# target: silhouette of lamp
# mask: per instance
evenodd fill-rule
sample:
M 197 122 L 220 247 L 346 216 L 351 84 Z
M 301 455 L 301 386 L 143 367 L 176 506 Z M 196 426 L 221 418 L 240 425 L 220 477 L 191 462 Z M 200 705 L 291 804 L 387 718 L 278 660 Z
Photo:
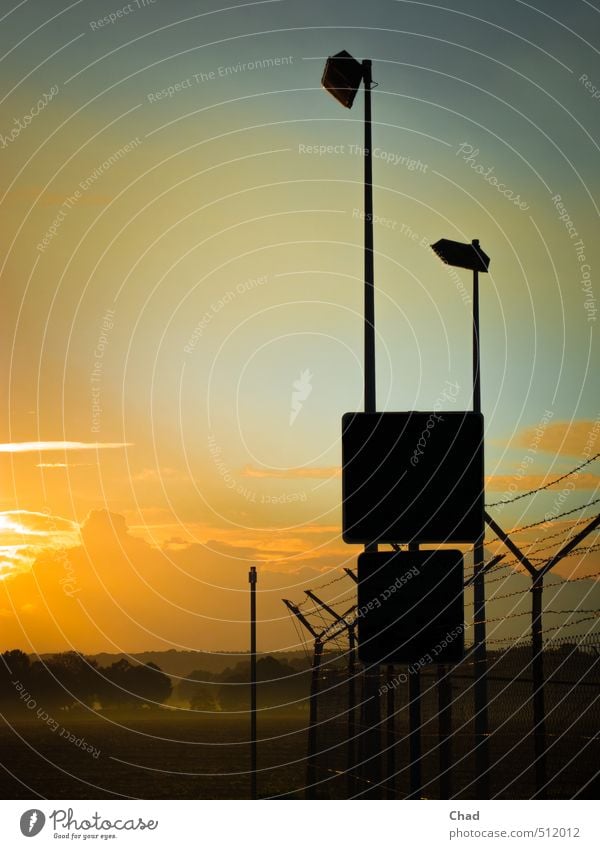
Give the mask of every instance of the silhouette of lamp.
M 375 356 L 373 227 L 372 168 L 371 117 L 371 90 L 372 86 L 371 67 L 371 60 L 356 61 L 347 51 L 342 51 L 327 59 L 321 82 L 324 89 L 346 108 L 351 108 L 361 83 L 364 83 L 365 92 L 364 133 L 364 318 L 364 404 L 365 412 L 376 412 Z
M 479 241 L 475 239 L 470 243 L 462 243 L 446 239 L 442 239 L 430 246 L 443 262 L 451 266 L 472 270 L 473 274 L 473 407 L 475 412 L 481 412 L 480 375 L 479 313 L 479 272 L 488 272 L 490 259 L 480 248 Z
M 484 541 L 482 536 L 474 545 L 474 644 L 475 682 L 474 686 L 476 753 L 476 770 L 479 778 L 480 796 L 487 799 L 486 778 L 489 765 L 487 703 L 486 662 L 486 638 Z M 472 240 L 471 244 L 442 239 L 430 246 L 443 262 L 450 266 L 472 270 L 473 276 L 473 410 L 481 414 L 479 310 L 479 272 L 488 273 L 490 258 L 482 250 L 477 239 Z
M 364 274 L 364 413 L 376 413 L 375 330 L 374 288 L 373 221 L 371 114 L 372 60 L 363 60 L 361 64 L 345 50 L 327 59 L 321 82 L 322 86 L 344 107 L 351 108 L 361 83 L 365 88 L 364 110 Z M 368 759 L 366 768 L 372 788 L 377 788 L 379 781 L 379 768 L 378 764 L 380 753 L 378 703 L 376 678 L 368 675 L 365 680 L 366 693 L 365 710 L 366 724 L 369 730 L 364 744 L 375 753 L 375 757 Z M 371 543 L 365 547 L 365 551 L 377 551 L 377 544 Z

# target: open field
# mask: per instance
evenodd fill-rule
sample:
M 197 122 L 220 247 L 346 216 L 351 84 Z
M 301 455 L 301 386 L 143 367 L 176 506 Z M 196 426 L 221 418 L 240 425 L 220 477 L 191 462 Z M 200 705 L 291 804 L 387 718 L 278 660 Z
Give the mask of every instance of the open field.
M 43 797 L 52 798 L 243 798 L 249 793 L 248 766 L 248 720 L 237 715 L 205 715 L 162 711 L 144 716 L 89 719 L 76 718 L 63 721 L 70 731 L 100 752 L 97 756 L 60 737 L 36 718 L 15 721 L 12 728 L 4 722 L 0 731 L 0 746 L 3 774 L 1 780 L 3 798 Z M 261 792 L 267 796 L 303 787 L 304 763 L 293 763 L 305 755 L 305 715 L 272 717 L 262 725 L 262 734 L 268 738 L 260 746 Z
M 0 746 L 2 766 L 1 786 L 2 798 L 159 798 L 204 799 L 243 798 L 249 795 L 247 730 L 247 716 L 232 714 L 203 714 L 178 711 L 138 712 L 134 715 L 88 718 L 75 715 L 61 721 L 79 744 L 60 736 L 35 716 L 4 721 L 0 730 Z M 307 712 L 286 713 L 267 711 L 259 719 L 259 796 L 266 797 L 286 795 L 296 799 L 304 797 Z M 593 798 L 596 792 L 593 779 L 600 760 L 600 744 L 597 734 L 582 734 L 584 729 L 574 727 L 572 734 L 548 735 L 550 773 L 561 773 L 552 784 L 549 795 L 561 798 Z M 515 724 L 492 736 L 492 755 L 497 764 L 492 773 L 492 795 L 508 798 L 526 798 L 533 795 L 532 744 L 524 729 Z M 347 797 L 345 716 L 325 720 L 319 731 L 318 792 L 323 799 Z M 453 736 L 453 795 L 474 799 L 472 730 L 468 725 Z M 423 797 L 439 797 L 438 739 L 435 725 L 423 728 Z M 395 795 L 401 798 L 408 794 L 408 727 L 399 714 L 397 728 Z M 365 787 L 358 776 L 355 793 Z

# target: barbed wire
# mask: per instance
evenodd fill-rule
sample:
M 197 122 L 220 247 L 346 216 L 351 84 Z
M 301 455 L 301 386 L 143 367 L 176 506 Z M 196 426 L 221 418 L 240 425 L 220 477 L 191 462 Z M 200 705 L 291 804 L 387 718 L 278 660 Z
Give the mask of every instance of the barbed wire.
M 552 544 L 534 549 L 527 550 L 523 552 L 530 559 L 530 555 L 538 553 L 549 549 L 555 547 L 553 542 Z M 572 550 L 572 552 L 579 551 L 587 547 L 588 546 L 581 546 L 577 548 Z M 565 540 L 564 545 L 567 545 L 570 540 L 574 538 L 575 534 L 567 540 Z M 594 544 L 588 548 L 593 549 Z M 590 532 L 594 534 L 594 531 Z
M 513 592 L 497 596 L 492 596 L 486 599 L 486 604 L 519 595 L 525 597 L 527 591 L 520 589 Z M 470 607 L 474 606 L 474 602 L 465 602 L 465 607 Z
M 289 615 L 291 619 L 299 641 L 298 645 L 301 645 L 307 660 L 310 660 L 310 655 L 306 645 L 306 641 L 303 633 L 299 627 L 296 618 L 288 608 L 286 608 Z
M 561 529 L 552 534 L 538 537 L 530 543 L 544 542 L 551 539 L 555 539 L 558 537 L 565 536 L 571 532 L 575 532 L 580 526 L 597 518 L 600 514 L 597 514 L 575 522 L 576 523 Z M 514 535 L 528 528 L 541 524 L 542 523 L 533 523 L 532 525 L 510 531 L 509 534 Z M 501 541 L 499 537 L 496 536 L 486 541 L 486 544 L 496 541 Z
M 561 560 L 570 558 L 577 555 L 582 552 L 594 552 L 600 550 L 600 544 L 595 544 L 591 546 L 580 546 L 571 550 L 571 551 L 562 557 Z M 532 563 L 544 563 L 548 562 L 548 558 L 535 557 L 527 556 L 527 559 Z M 514 565 L 521 562 L 516 558 L 513 560 L 506 561 L 506 565 Z
M 574 474 L 597 459 L 600 455 L 600 451 L 598 453 L 574 468 L 567 473 L 546 484 L 515 496 L 509 499 L 505 499 L 495 502 L 486 504 L 485 507 L 494 507 L 503 504 L 511 503 L 539 492 L 548 489 Z
M 315 587 L 310 587 L 309 589 L 319 590 L 325 588 L 342 580 L 349 577 L 347 573 L 343 572 L 342 574 L 324 583 L 320 584 Z
M 571 578 L 567 579 L 570 583 L 576 582 L 577 581 L 588 580 L 591 578 L 599 577 L 600 575 L 600 571 L 596 571 L 598 572 L 591 573 L 590 575 L 583 576 L 579 576 L 575 578 Z
M 551 626 L 544 629 L 543 633 L 550 631 L 560 630 L 566 627 L 570 627 L 585 623 L 591 621 L 597 621 L 599 617 L 597 612 L 596 615 L 587 617 L 569 622 L 563 623 L 559 625 L 555 626 Z
M 505 560 L 488 569 L 484 573 L 486 576 L 493 573 L 505 568 L 507 564 Z M 474 567 L 467 570 L 465 570 L 465 577 L 473 577 L 475 573 Z
M 600 502 L 600 497 L 599 497 L 587 503 L 555 515 L 550 519 L 544 519 L 533 522 L 513 530 L 509 533 L 514 534 L 543 524 L 547 524 L 556 520 L 592 506 Z M 501 539 L 497 536 L 485 541 L 488 543 Z M 590 520 L 596 517 L 589 517 Z
M 584 520 L 575 522 L 575 524 L 562 529 L 552 534 L 541 537 L 536 538 L 535 543 L 539 541 L 543 541 L 544 542 L 550 539 L 554 539 L 558 537 L 566 535 L 570 532 L 574 532 L 579 526 L 589 522 L 597 518 L 600 514 L 593 515 L 595 516 L 588 517 Z

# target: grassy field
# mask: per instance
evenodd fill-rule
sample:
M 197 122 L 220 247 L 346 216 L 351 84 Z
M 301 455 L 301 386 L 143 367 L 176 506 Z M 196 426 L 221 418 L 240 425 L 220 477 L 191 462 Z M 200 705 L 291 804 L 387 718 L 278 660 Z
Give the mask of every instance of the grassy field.
M 94 749 L 90 752 L 61 736 L 35 717 L 3 724 L 0 730 L 0 761 L 3 767 L 2 798 L 44 797 L 49 798 L 164 798 L 194 799 L 245 798 L 249 792 L 248 720 L 237 715 L 161 712 L 156 714 L 90 719 L 79 717 L 61 721 L 68 730 Z M 305 728 L 306 715 L 302 714 L 271 716 L 261 721 L 260 770 L 261 795 L 275 795 L 302 788 L 304 781 Z
M 246 798 L 249 793 L 248 767 L 249 761 L 247 717 L 227 713 L 204 714 L 181 711 L 141 711 L 94 718 L 74 714 L 61 720 L 65 732 L 55 731 L 34 715 L 5 721 L 0 728 L 2 798 L 84 799 L 89 798 L 158 798 L 203 799 Z M 306 712 L 287 713 L 267 711 L 259 719 L 259 796 L 303 798 L 306 772 Z M 529 798 L 533 793 L 532 740 L 515 727 L 493 736 L 491 748 L 496 765 L 492 775 L 492 794 L 507 798 Z M 552 774 L 560 773 L 549 795 L 565 799 L 574 796 L 594 775 L 600 761 L 599 738 L 581 739 L 562 735 L 549 738 L 549 766 Z M 321 798 L 343 798 L 347 797 L 345 727 L 342 717 L 324 723 L 319 732 L 318 790 Z M 476 799 L 471 730 L 465 727 L 454 739 L 453 795 Z M 435 798 L 439 796 L 437 733 L 423 731 L 423 797 Z M 399 799 L 407 796 L 409 778 L 407 729 L 400 723 L 397 729 L 395 794 Z M 596 792 L 593 780 L 580 792 L 580 798 L 592 798 Z M 358 782 L 356 792 L 365 787 Z

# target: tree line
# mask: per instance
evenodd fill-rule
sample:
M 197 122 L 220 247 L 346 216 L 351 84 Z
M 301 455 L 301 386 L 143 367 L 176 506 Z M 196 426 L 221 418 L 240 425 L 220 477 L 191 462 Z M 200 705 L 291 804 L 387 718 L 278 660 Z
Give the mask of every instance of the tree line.
M 250 706 L 249 698 L 250 662 L 245 660 L 232 667 L 228 667 L 219 674 L 205 670 L 195 670 L 179 681 L 174 690 L 173 701 L 199 711 L 241 711 L 248 710 Z M 310 686 L 310 672 L 306 663 L 301 660 L 289 662 L 281 661 L 270 655 L 257 658 L 258 708 L 270 707 L 290 710 L 305 709 Z
M 74 651 L 54 655 L 48 658 L 33 658 L 19 650 L 11 650 L 0 655 L 0 704 L 3 709 L 23 709 L 35 703 L 47 710 L 71 709 L 79 705 L 96 709 L 139 708 L 160 705 L 167 701 L 173 692 L 171 680 L 156 664 L 135 665 L 123 658 L 107 667 L 100 667 L 96 661 Z
M 25 711 L 34 704 L 47 711 L 68 710 L 84 706 L 97 710 L 153 708 L 168 703 L 200 711 L 243 711 L 249 709 L 250 660 L 244 660 L 219 672 L 198 669 L 181 678 L 176 678 L 175 682 L 154 663 L 133 663 L 123 658 L 107 666 L 100 666 L 96 660 L 75 651 L 61 653 L 42 658 L 28 655 L 20 650 L 10 650 L 0 655 L 0 709 Z M 289 662 L 267 655 L 257 659 L 258 699 L 259 707 L 274 707 L 291 710 L 305 709 L 310 687 L 310 673 L 306 661 L 296 660 Z

